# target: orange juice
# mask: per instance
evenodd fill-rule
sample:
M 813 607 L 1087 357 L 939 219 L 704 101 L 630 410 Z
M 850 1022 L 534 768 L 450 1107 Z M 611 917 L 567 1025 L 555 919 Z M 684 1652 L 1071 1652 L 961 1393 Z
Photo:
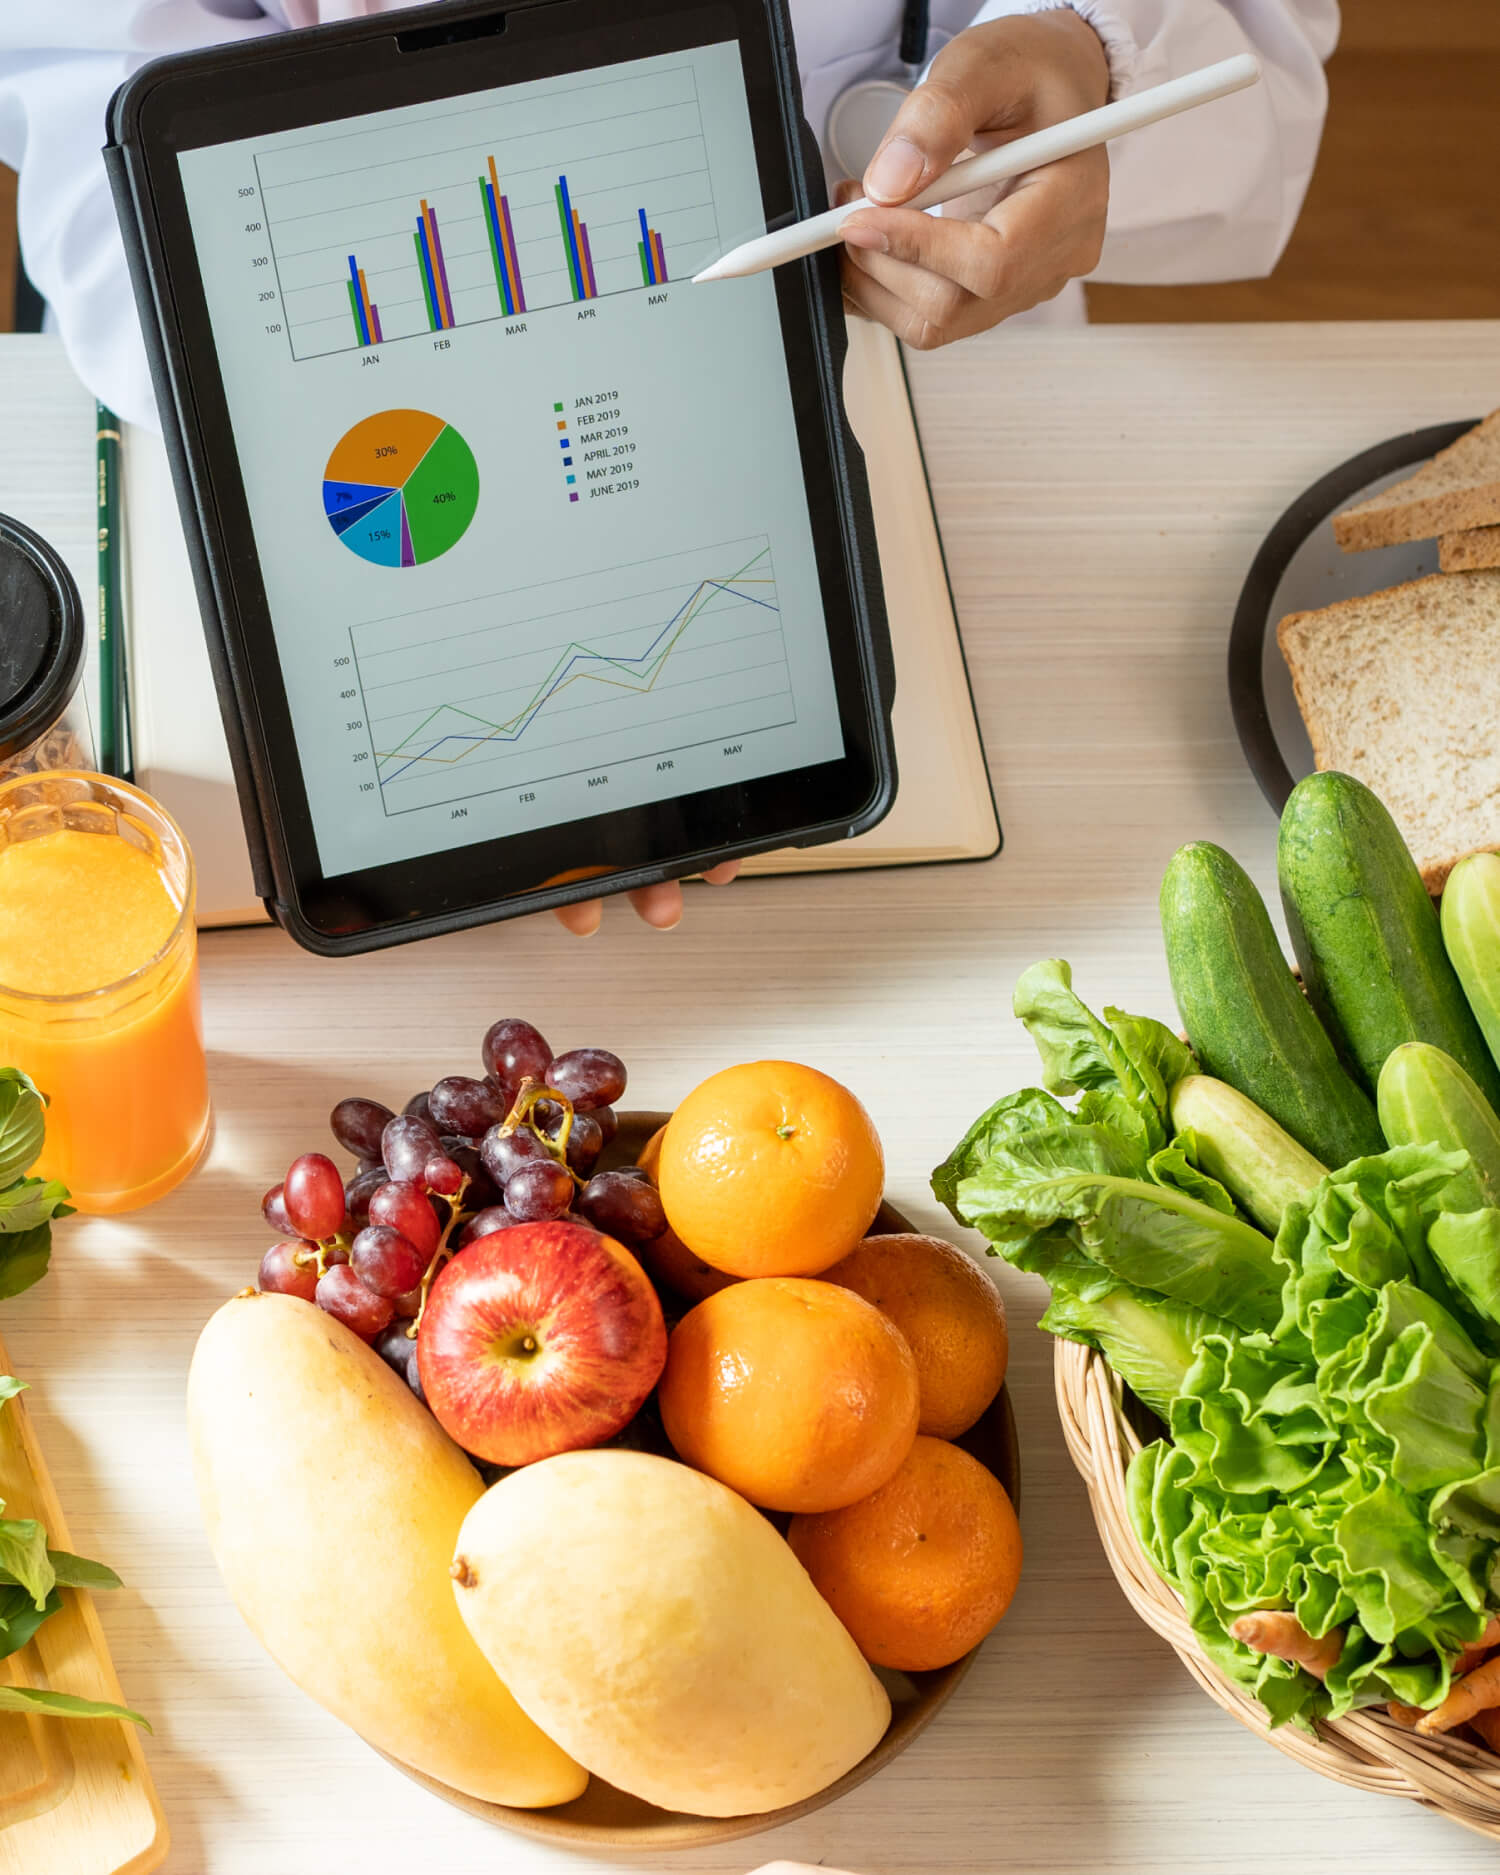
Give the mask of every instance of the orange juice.
M 23 1068 L 50 1099 L 45 1150 L 35 1172 L 63 1180 L 80 1210 L 98 1212 L 126 1210 L 162 1195 L 190 1171 L 208 1137 L 209 1107 L 200 1018 L 191 858 L 174 824 L 149 798 L 124 784 L 93 776 L 58 772 L 0 784 L 0 1064 Z

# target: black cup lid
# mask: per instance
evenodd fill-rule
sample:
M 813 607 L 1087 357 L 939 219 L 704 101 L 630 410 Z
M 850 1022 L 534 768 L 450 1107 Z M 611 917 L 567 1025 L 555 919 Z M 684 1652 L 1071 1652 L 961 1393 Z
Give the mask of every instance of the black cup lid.
M 86 648 L 81 599 L 74 580 L 56 551 L 32 530 L 12 518 L 0 514 L 0 761 L 25 748 L 61 717 L 77 685 Z

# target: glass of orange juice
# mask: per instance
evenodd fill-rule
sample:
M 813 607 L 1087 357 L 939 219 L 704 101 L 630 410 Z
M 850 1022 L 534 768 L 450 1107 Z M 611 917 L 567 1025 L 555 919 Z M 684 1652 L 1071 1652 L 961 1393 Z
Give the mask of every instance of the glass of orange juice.
M 173 1188 L 191 1170 L 209 1137 L 210 1109 L 200 1016 L 193 859 L 175 823 L 149 796 L 123 782 L 83 772 L 55 771 L 0 782 L 0 1064 L 22 1068 L 50 1100 L 44 1150 L 35 1174 L 63 1180 L 80 1211 L 109 1214 L 146 1204 Z

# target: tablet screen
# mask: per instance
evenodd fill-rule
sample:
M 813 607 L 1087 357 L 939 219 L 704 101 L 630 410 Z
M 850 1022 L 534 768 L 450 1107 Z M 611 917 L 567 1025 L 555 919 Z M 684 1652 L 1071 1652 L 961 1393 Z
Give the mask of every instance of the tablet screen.
M 765 225 L 740 52 L 732 41 L 185 151 L 178 160 L 322 870 L 334 876 L 839 759 L 845 748 L 772 276 L 692 287 L 691 273 Z

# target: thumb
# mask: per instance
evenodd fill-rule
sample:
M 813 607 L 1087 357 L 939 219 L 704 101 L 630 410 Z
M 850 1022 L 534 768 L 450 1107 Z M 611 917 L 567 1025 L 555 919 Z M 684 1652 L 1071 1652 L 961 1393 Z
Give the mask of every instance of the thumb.
M 934 62 L 929 77 L 908 95 L 864 175 L 863 188 L 872 201 L 891 205 L 905 202 L 943 174 L 981 131 L 1003 123 L 1015 110 L 1021 85 L 1011 59 L 996 55 L 995 46 L 982 28 L 972 28 L 953 39 Z

